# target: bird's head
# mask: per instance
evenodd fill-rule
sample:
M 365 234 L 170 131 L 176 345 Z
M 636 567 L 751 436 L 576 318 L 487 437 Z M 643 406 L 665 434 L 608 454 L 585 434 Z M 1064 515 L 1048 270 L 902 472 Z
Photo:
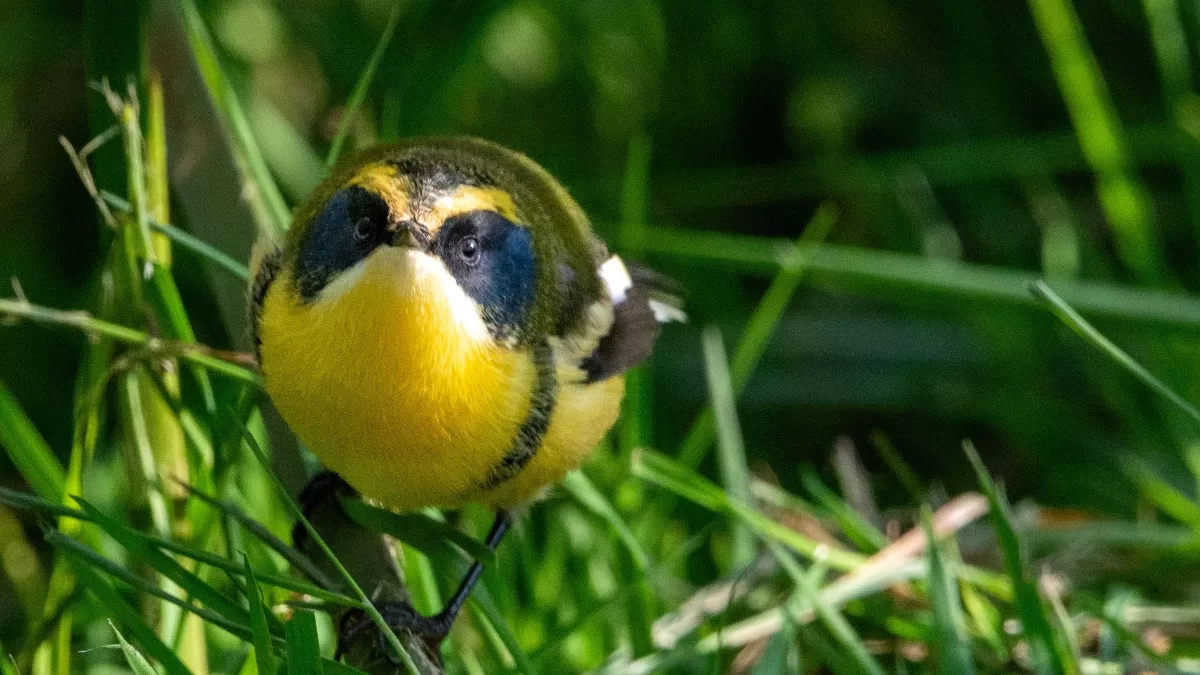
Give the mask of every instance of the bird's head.
M 364 283 L 391 285 L 397 294 L 422 299 L 426 306 L 438 306 L 466 333 L 516 347 L 546 333 L 565 320 L 556 292 L 564 276 L 587 294 L 598 292 L 586 217 L 566 192 L 547 172 L 523 155 L 481 140 L 467 138 L 412 142 L 379 148 L 356 157 L 334 173 L 298 211 L 283 254 L 296 302 L 313 307 L 337 303 Z

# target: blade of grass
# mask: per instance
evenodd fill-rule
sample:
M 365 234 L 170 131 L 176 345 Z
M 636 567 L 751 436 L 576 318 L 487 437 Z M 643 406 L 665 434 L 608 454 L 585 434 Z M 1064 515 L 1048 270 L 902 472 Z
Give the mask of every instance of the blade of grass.
M 812 284 L 904 302 L 972 301 L 1000 306 L 1037 308 L 1039 303 L 1029 295 L 1028 285 L 1038 280 L 1038 275 L 999 267 L 928 259 L 920 256 L 830 244 L 799 245 L 784 239 L 656 227 L 647 231 L 647 252 L 708 264 L 717 264 L 757 274 L 785 269 L 807 268 Z M 1054 282 L 1059 293 L 1082 313 L 1147 328 L 1172 330 L 1193 335 L 1200 331 L 1200 299 L 1180 293 L 1142 290 L 1112 284 L 1063 280 Z
M 81 508 L 95 523 L 133 555 L 180 586 L 191 596 L 230 621 L 240 624 L 248 624 L 248 616 L 246 611 L 235 604 L 210 585 L 140 537 L 132 536 L 127 529 L 118 522 L 104 514 L 82 498 L 75 497 Z
M 61 464 L 47 443 L 6 386 L 0 380 L 0 444 L 27 483 L 40 495 L 47 500 L 56 502 L 62 499 L 65 480 L 65 473 Z
M 755 666 L 752 675 L 785 675 L 796 672 L 803 672 L 790 663 L 790 655 L 797 638 L 797 626 L 788 614 L 784 613 L 782 626 L 778 632 L 771 637 L 765 650 Z
M 1118 253 L 1122 260 L 1140 279 L 1153 283 L 1163 281 L 1166 275 L 1147 195 L 1132 169 L 1119 119 L 1096 60 L 1086 40 L 1082 26 L 1070 0 L 1029 0 L 1029 4 L 1075 128 L 1081 147 L 1090 167 L 1097 176 L 1097 190 L 1101 205 L 1114 232 Z
M 81 586 L 91 594 L 104 610 L 105 614 L 114 619 L 128 632 L 137 644 L 163 667 L 167 675 L 190 675 L 188 670 L 170 648 L 165 645 L 145 622 L 138 611 L 131 607 L 116 591 L 111 584 L 102 578 L 88 565 L 69 557 L 74 568 Z
M 710 510 L 739 517 L 760 535 L 777 541 L 809 558 L 820 557 L 834 569 L 850 570 L 866 559 L 863 555 L 829 548 L 763 515 L 748 505 L 732 499 L 724 490 L 681 464 L 653 451 L 643 450 L 633 454 L 633 474 Z
M 170 552 L 190 558 L 198 562 L 235 575 L 242 575 L 243 567 L 210 552 L 197 549 L 182 543 L 145 533 L 119 523 L 113 523 L 129 536 L 141 538 L 151 545 Z M 85 512 L 49 502 L 36 497 L 0 487 L 0 504 L 37 511 L 49 515 L 74 519 L 83 522 L 90 522 L 90 516 Z M 261 572 L 256 575 L 260 582 L 348 607 L 358 607 L 359 601 L 344 595 L 327 590 L 292 577 Z
M 650 567 L 649 557 L 628 524 L 621 516 L 615 507 L 586 475 L 579 471 L 568 474 L 561 484 L 574 499 L 589 511 L 604 521 L 611 527 L 628 551 L 637 569 L 644 572 Z
M 919 502 L 923 499 L 926 492 L 922 482 L 893 444 L 886 434 L 880 431 L 872 431 L 869 436 L 872 445 L 915 502 Z
M 741 393 L 761 358 L 778 322 L 807 272 L 807 257 L 802 255 L 794 259 L 794 264 L 781 268 L 750 317 L 729 364 L 730 378 L 735 397 Z M 699 466 L 715 439 L 714 414 L 711 406 L 706 406 L 693 423 L 677 455 L 681 463 L 693 469 Z M 797 241 L 802 245 L 821 246 L 838 219 L 838 208 L 830 202 L 818 207 Z M 642 240 L 647 252 L 663 252 L 663 247 L 656 242 L 659 230 L 647 230 Z
M 298 610 L 285 625 L 287 675 L 323 675 L 322 663 L 315 616 L 312 611 Z
M 228 620 L 210 609 L 196 605 L 169 593 L 153 583 L 141 578 L 122 566 L 96 553 L 78 541 L 54 531 L 47 531 L 45 539 L 56 549 L 79 564 L 86 565 L 93 569 L 102 571 L 133 589 L 162 600 L 193 614 L 239 638 L 245 639 L 251 637 L 250 629 L 247 625 Z
M 75 517 L 86 520 L 86 514 L 54 502 L 49 501 L 32 495 L 0 487 L 0 503 L 13 507 L 33 510 L 50 515 Z
M 296 570 L 307 576 L 320 586 L 328 590 L 336 589 L 336 585 L 303 553 L 279 539 L 264 525 L 248 515 L 243 510 L 233 503 L 210 496 L 193 486 L 184 484 L 183 486 L 189 494 L 241 524 L 263 543 L 280 555 Z
M 733 501 L 748 505 L 753 503 L 750 491 L 750 477 L 741 429 L 737 416 L 734 392 L 720 330 L 711 325 L 705 327 L 703 334 L 704 356 L 711 410 L 713 410 L 717 436 L 718 462 L 725 491 Z M 735 518 L 732 527 L 732 569 L 743 569 L 753 562 L 755 555 L 754 537 L 748 526 Z
M 489 564 L 496 560 L 495 552 L 485 545 L 446 523 L 419 512 L 400 514 L 376 507 L 358 499 L 344 499 L 342 503 L 343 508 L 353 521 L 373 531 L 388 534 L 430 555 L 436 555 L 447 552 L 446 543 L 454 544 L 473 559 Z
M 278 670 L 278 663 L 275 656 L 270 631 L 268 627 L 267 616 L 260 590 L 257 584 L 254 571 L 247 556 L 243 553 L 244 573 L 249 601 L 249 610 L 248 615 L 252 636 L 254 655 L 259 675 L 275 675 Z
M 244 197 L 250 204 L 260 235 L 277 242 L 290 224 L 291 214 L 264 160 L 233 86 L 222 66 L 210 35 L 201 15 L 192 0 L 179 0 L 191 49 L 209 93 L 233 142 L 233 154 L 247 189 L 243 190 Z
M 136 369 L 127 371 L 120 380 L 122 410 L 130 436 L 145 490 L 146 503 L 149 508 L 152 524 L 158 535 L 165 538 L 171 536 L 171 526 L 166 501 L 157 472 L 159 466 L 151 443 L 142 394 L 142 384 L 139 373 Z
M 814 610 L 818 618 L 859 670 L 870 675 L 884 675 L 885 671 L 875 658 L 871 655 L 865 644 L 845 618 L 824 596 L 788 551 L 773 540 L 764 539 L 765 544 L 795 585 L 795 597 Z M 795 603 L 789 602 L 789 608 Z
M 825 509 L 850 540 L 861 549 L 873 553 L 886 547 L 889 542 L 886 536 L 852 507 L 840 498 L 824 484 L 812 469 L 808 468 L 801 472 L 801 483 L 819 505 Z
M 1029 285 L 1029 293 L 1047 308 L 1086 342 L 1106 355 L 1148 387 L 1172 403 L 1200 426 L 1200 411 L 1138 363 L 1101 333 L 1058 295 L 1044 281 L 1036 281 Z
M 574 471 L 567 476 L 561 484 L 571 496 L 586 509 L 608 524 L 621 542 L 627 555 L 620 555 L 614 562 L 626 584 L 628 602 L 623 602 L 629 622 L 628 627 L 635 657 L 645 656 L 653 651 L 652 627 L 653 617 L 658 613 L 655 609 L 655 596 L 647 578 L 650 566 L 649 557 L 629 526 L 613 505 L 582 471 Z
M 286 197 L 297 203 L 303 201 L 325 178 L 327 171 L 322 158 L 309 142 L 308 135 L 295 128 L 286 115 L 262 92 L 250 88 L 247 92 L 248 96 L 247 114 L 249 122 L 254 131 L 265 161 Z
M 957 580 L 950 576 L 934 533 L 931 513 L 928 506 L 922 506 L 921 523 L 927 540 L 928 582 L 935 640 L 934 644 L 938 657 L 937 661 L 939 670 L 943 675 L 974 675 L 975 671 L 969 643 L 963 638 L 965 627 Z
M 1131 460 L 1126 463 L 1126 473 L 1138 488 L 1141 495 L 1164 513 L 1200 532 L 1200 504 L 1158 476 L 1144 463 Z
M 123 653 L 128 664 L 135 675 L 158 675 L 157 671 L 153 668 L 143 655 L 132 646 L 110 620 L 109 624 L 118 639 L 120 648 Z
M 249 281 L 250 276 L 248 268 L 243 264 L 210 244 L 171 224 L 154 219 L 150 219 L 149 224 L 152 230 L 167 237 L 173 242 L 194 253 L 198 256 L 229 272 L 236 277 L 243 281 Z M 102 190 L 100 194 L 105 201 L 114 208 L 120 211 L 131 212 L 131 206 L 129 202 L 114 194 Z
M 1080 148 L 1078 134 L 1073 131 L 1032 135 L 1008 135 L 992 139 L 926 145 L 910 150 L 876 153 L 862 157 L 834 170 L 812 161 L 664 173 L 656 178 L 656 197 L 672 210 L 690 212 L 743 205 L 816 199 L 850 189 L 868 194 L 894 190 L 899 178 L 912 175 L 915 168 L 935 186 L 967 186 L 1017 178 L 1079 173 L 1091 167 Z M 1125 134 L 1132 152 L 1131 159 L 1146 167 L 1172 162 L 1182 152 L 1196 152 L 1196 140 L 1173 125 L 1157 123 L 1126 127 Z
M 145 348 L 153 353 L 177 357 L 257 388 L 261 387 L 261 380 L 252 370 L 220 357 L 226 354 L 197 343 L 179 343 L 155 338 L 142 331 L 93 317 L 85 311 L 59 310 L 32 304 L 26 301 L 0 298 L 0 314 L 41 323 L 75 328 L 91 336 L 103 336 L 128 345 Z
M 1163 95 L 1169 111 L 1179 129 L 1183 134 L 1194 138 L 1199 119 L 1196 108 L 1197 96 L 1192 84 L 1192 71 L 1190 63 L 1189 37 L 1180 17 L 1180 3 L 1175 0 L 1143 0 L 1143 6 L 1157 62 Z M 1177 162 L 1183 177 L 1183 193 L 1186 197 L 1192 223 L 1200 222 L 1200 160 L 1194 150 L 1186 144 L 1180 144 L 1177 154 Z
M 242 437 L 259 462 L 287 510 L 305 529 L 312 540 L 321 550 L 362 604 L 362 608 L 409 671 L 415 675 L 421 675 L 412 659 L 404 648 L 395 632 L 389 627 L 377 609 L 309 521 L 270 468 L 270 463 L 266 458 L 253 435 L 244 430 Z
M 1062 675 L 1066 672 L 1056 648 L 1057 641 L 1037 587 L 1026 566 L 1023 548 L 1012 524 L 1007 505 L 971 443 L 965 440 L 963 446 L 990 506 L 990 519 L 1003 555 L 1006 572 L 1012 580 L 1017 611 L 1021 621 L 1022 633 L 1030 643 L 1032 660 L 1038 672 Z
M 620 203 L 621 222 L 618 228 L 617 239 L 623 257 L 631 261 L 641 259 L 649 211 L 649 180 L 651 156 L 651 139 L 645 132 L 637 132 L 631 137 L 627 154 Z M 653 419 L 650 373 L 648 367 L 633 368 L 625 376 L 625 394 L 617 437 L 618 447 L 622 458 L 627 458 L 634 449 L 651 443 Z
M 471 606 L 477 610 L 476 618 L 480 620 L 500 639 L 508 653 L 513 659 L 517 672 L 527 675 L 537 675 L 537 671 L 530 660 L 509 628 L 486 587 L 477 592 L 471 597 Z
M 631 530 L 609 500 L 600 492 L 582 472 L 573 472 L 566 489 L 583 505 L 608 523 L 624 545 L 628 555 L 619 555 L 615 561 L 621 575 L 629 579 L 628 601 L 623 603 L 627 621 L 627 627 L 634 658 L 653 653 L 653 617 L 660 613 L 656 596 L 646 577 L 647 556 Z M 631 136 L 627 152 L 623 183 L 620 195 L 621 222 L 617 232 L 617 241 L 622 255 L 632 262 L 642 257 L 642 243 L 649 216 L 649 190 L 652 150 L 651 137 L 642 129 Z M 626 465 L 634 449 L 652 444 L 654 423 L 652 370 L 649 364 L 642 364 L 625 374 L 625 394 L 615 438 L 622 465 Z M 641 483 L 630 481 L 625 486 L 640 493 L 645 490 Z
M 154 244 L 147 209 L 146 189 L 142 131 L 140 125 L 139 112 L 132 101 L 122 101 L 106 88 L 106 94 L 120 125 L 124 145 L 127 175 L 127 187 L 129 191 L 132 215 L 138 234 L 138 241 L 141 247 L 140 253 L 144 266 L 143 275 L 147 276 L 151 266 L 159 261 Z
M 357 81 L 349 100 L 343 111 L 325 163 L 327 170 L 336 164 L 348 135 L 358 109 L 361 105 L 374 78 L 375 73 L 394 34 L 405 3 L 395 3 L 386 25 L 369 60 Z

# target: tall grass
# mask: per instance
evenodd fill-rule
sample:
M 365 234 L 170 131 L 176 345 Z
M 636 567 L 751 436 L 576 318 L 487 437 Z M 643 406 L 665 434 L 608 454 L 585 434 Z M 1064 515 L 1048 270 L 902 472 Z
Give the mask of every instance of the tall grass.
M 1194 672 L 1196 611 L 1183 593 L 1161 593 L 1153 578 L 1196 563 L 1200 508 L 1195 488 L 1165 478 L 1156 464 L 1132 460 L 1123 467 L 1140 492 L 1141 518 L 1097 520 L 1012 505 L 970 442 L 924 447 L 973 474 L 976 488 L 923 482 L 888 436 L 873 434 L 873 445 L 904 496 L 884 495 L 853 439 L 838 442 L 839 463 L 825 475 L 799 467 L 791 437 L 774 438 L 794 475 L 778 476 L 755 460 L 764 453 L 741 398 L 765 359 L 799 293 L 819 287 L 906 306 L 956 308 L 1005 318 L 979 329 L 1004 332 L 1014 314 L 1046 328 L 1059 353 L 1100 355 L 1080 366 L 1125 422 L 1170 447 L 1200 483 L 1200 415 L 1191 402 L 1200 301 L 1179 290 L 1136 167 L 1142 157 L 1176 156 L 1164 143 L 1180 130 L 1123 129 L 1075 10 L 1067 0 L 1031 0 L 1030 7 L 1074 128 L 1074 138 L 1007 139 L 989 146 L 968 177 L 954 170 L 984 147 L 927 149 L 906 157 L 866 158 L 843 167 L 836 184 L 861 188 L 914 163 L 934 182 L 1030 177 L 1018 158 L 1041 156 L 1040 171 L 1088 169 L 1113 237 L 1116 261 L 1136 283 L 1059 278 L 1047 285 L 1033 272 L 831 242 L 851 205 L 785 168 L 752 174 L 664 179 L 667 199 L 744 205 L 800 193 L 828 198 L 784 239 L 652 225 L 653 138 L 639 127 L 625 147 L 615 242 L 624 254 L 677 268 L 772 278 L 731 332 L 700 312 L 702 332 L 682 333 L 703 368 L 707 393 L 671 447 L 656 448 L 660 380 L 650 367 L 631 373 L 623 422 L 590 463 L 522 517 L 515 535 L 494 554 L 477 542 L 489 518 L 482 508 L 396 515 L 354 498 L 306 520 L 279 474 L 305 457 L 270 429 L 252 356 L 199 344 L 197 336 L 218 334 L 186 300 L 177 277 L 187 263 L 246 281 L 246 265 L 172 221 L 162 84 L 147 71 L 137 71 L 130 87 L 104 83 L 105 116 L 93 144 L 65 145 L 106 226 L 104 279 L 85 311 L 45 307 L 21 291 L 0 300 L 0 317 L 84 334 L 69 448 L 52 448 L 10 391 L 0 382 L 0 443 L 30 491 L 0 490 L 0 504 L 37 518 L 49 557 L 49 582 L 0 672 L 57 675 L 121 668 L 139 673 L 559 673 L 1035 673 Z M 181 0 L 181 25 L 217 116 L 258 237 L 278 238 L 286 230 L 291 210 L 261 136 L 268 121 L 243 107 L 255 93 L 228 68 L 199 9 Z M 418 606 L 435 607 L 473 558 L 487 561 L 487 571 L 438 662 L 414 636 L 390 632 L 372 600 L 410 597 Z M 373 115 L 367 100 L 407 10 L 395 6 L 363 66 L 325 153 L 297 136 L 295 152 L 333 164 L 354 140 L 355 119 Z M 1188 129 L 1189 84 L 1173 2 L 1145 2 L 1176 125 Z M 1125 551 L 1132 578 L 1147 577 L 1144 592 L 1093 581 L 1085 559 Z M 344 658 L 334 660 L 337 627 L 346 616 L 375 624 Z M 120 149 L 122 174 L 97 170 L 96 149 Z M 284 534 L 298 520 L 315 546 L 296 551 Z M 1131 335 L 1144 336 L 1131 350 L 1118 345 Z

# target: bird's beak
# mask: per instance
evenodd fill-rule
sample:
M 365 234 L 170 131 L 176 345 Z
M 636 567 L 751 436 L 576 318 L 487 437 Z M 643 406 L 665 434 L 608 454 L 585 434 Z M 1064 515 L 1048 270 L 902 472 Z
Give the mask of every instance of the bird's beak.
M 400 247 L 411 248 L 421 250 L 425 248 L 421 230 L 416 224 L 410 221 L 401 221 L 398 225 L 392 236 L 391 245 L 394 247 Z

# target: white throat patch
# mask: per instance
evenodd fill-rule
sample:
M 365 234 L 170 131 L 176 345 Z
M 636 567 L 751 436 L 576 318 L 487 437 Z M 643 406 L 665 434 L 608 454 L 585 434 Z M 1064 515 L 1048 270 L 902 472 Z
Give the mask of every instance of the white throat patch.
M 316 304 L 334 303 L 369 276 L 373 279 L 382 279 L 402 297 L 414 298 L 421 294 L 439 294 L 454 321 L 472 341 L 486 342 L 492 339 L 478 306 L 463 290 L 439 258 L 426 253 L 409 249 L 381 247 L 366 258 L 340 274 L 319 293 Z

